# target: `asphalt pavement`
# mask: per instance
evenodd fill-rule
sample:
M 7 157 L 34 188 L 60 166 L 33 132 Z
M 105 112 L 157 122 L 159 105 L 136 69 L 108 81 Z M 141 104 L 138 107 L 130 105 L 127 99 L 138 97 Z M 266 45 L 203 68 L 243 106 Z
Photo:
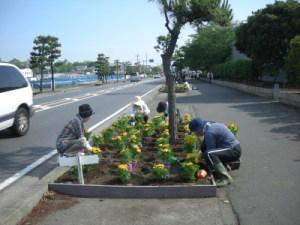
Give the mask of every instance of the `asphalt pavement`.
M 133 101 L 134 96 L 143 94 L 158 85 L 163 80 L 154 80 L 150 79 L 142 82 L 132 83 L 124 83 L 105 86 L 87 86 L 69 91 L 35 97 L 34 101 L 36 112 L 31 121 L 31 126 L 29 131 L 24 137 L 15 137 L 7 130 L 0 133 L 0 183 L 7 179 L 19 171 L 23 169 L 54 149 L 57 136 L 60 132 L 66 123 L 74 117 L 78 111 L 79 104 L 89 103 L 93 108 L 96 113 L 91 118 L 86 125 L 86 129 L 107 117 L 125 105 Z
M 49 224 L 53 225 L 58 224 L 85 224 L 83 225 L 107 224 L 111 225 L 116 224 L 136 224 L 140 225 L 145 224 L 176 224 L 180 225 L 187 224 L 224 225 L 236 225 L 237 223 L 229 201 L 224 190 L 218 191 L 218 198 L 192 199 L 170 199 L 161 200 L 157 199 L 147 200 L 129 199 L 125 200 L 101 199 L 76 199 L 79 203 L 70 208 L 53 212 L 45 218 L 43 217 L 35 219 L 36 224 Z M 47 184 L 55 179 L 67 170 L 63 167 L 57 167 L 57 158 L 53 157 L 34 170 L 0 193 L 0 218 L 1 224 L 8 225 L 17 224 L 24 215 L 25 217 L 38 202 L 41 197 L 47 190 Z M 166 99 L 166 95 L 154 91 L 144 98 L 154 114 L 157 102 Z M 103 127 L 107 126 L 112 121 L 108 121 Z M 128 109 L 121 113 L 129 113 Z M 99 128 L 94 131 L 97 132 L 102 128 Z M 156 85 L 157 82 L 148 85 Z M 146 90 L 144 85 L 143 90 Z M 52 211 L 53 209 L 46 209 Z
M 234 122 L 238 124 L 240 129 L 238 134 L 242 147 L 242 162 L 240 170 L 232 172 L 234 183 L 227 188 L 218 190 L 218 198 L 200 199 L 158 200 L 120 200 L 78 199 L 79 203 L 68 209 L 58 211 L 53 213 L 39 223 L 39 225 L 72 224 L 172 224 L 210 224 L 275 225 L 293 225 L 300 224 L 299 210 L 300 206 L 300 197 L 299 193 L 300 183 L 300 154 L 300 110 L 265 98 L 250 95 L 236 90 L 211 84 L 196 81 L 192 84 L 199 89 L 191 91 L 188 95 L 182 94 L 177 94 L 177 105 L 183 113 L 191 113 L 207 120 L 212 120 L 227 123 Z M 109 99 L 104 105 L 110 104 L 123 96 L 137 91 L 133 88 L 118 94 L 111 94 Z M 232 216 L 232 210 L 227 206 L 232 206 L 238 222 Z M 12 192 L 19 193 L 21 187 L 20 187 Z M 160 97 L 155 97 L 155 101 L 159 101 Z M 68 109 L 69 115 L 74 109 Z M 12 200 L 12 195 L 7 201 Z M 45 184 L 40 186 L 44 188 Z M 24 202 L 19 199 L 20 203 Z
M 202 82 L 195 81 L 193 85 L 199 89 L 188 96 L 177 96 L 177 102 L 181 109 L 203 118 L 203 119 L 228 123 L 234 122 L 238 124 L 239 128 L 238 138 L 241 142 L 242 150 L 242 161 L 240 170 L 232 174 L 235 176 L 235 182 L 228 189 L 228 195 L 241 225 L 293 225 L 300 224 L 300 196 L 299 192 L 300 188 L 300 112 L 299 108 L 291 107 L 269 99 L 251 95 L 232 89 Z

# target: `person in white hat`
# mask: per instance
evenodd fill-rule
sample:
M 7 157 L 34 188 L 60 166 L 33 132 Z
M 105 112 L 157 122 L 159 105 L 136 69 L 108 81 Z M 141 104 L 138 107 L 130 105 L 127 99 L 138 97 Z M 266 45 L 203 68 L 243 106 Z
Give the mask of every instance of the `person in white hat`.
M 145 102 L 145 101 L 142 100 L 140 96 L 135 96 L 135 100 L 132 105 L 132 108 L 131 117 L 134 118 L 138 115 L 143 115 L 144 117 L 144 121 L 147 122 L 149 118 L 150 110 Z

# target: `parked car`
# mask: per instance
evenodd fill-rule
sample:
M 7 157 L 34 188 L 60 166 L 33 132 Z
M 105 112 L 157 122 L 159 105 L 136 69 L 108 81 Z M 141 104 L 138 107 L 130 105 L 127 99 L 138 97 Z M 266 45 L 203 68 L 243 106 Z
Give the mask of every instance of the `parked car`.
M 29 82 L 23 75 L 19 69 L 15 66 L 11 64 L 5 63 L 0 63 L 0 122 L 0 131 L 10 127 L 17 136 L 21 136 L 25 135 L 28 131 L 30 126 L 30 118 L 33 114 L 32 105 L 33 107 L 33 95 L 31 86 Z
M 161 75 L 159 74 L 154 74 L 153 77 L 155 79 L 161 78 Z
M 146 78 L 148 76 L 145 74 L 140 74 L 140 78 Z
M 135 73 L 131 73 L 130 76 L 130 81 L 132 82 L 136 82 L 141 80 L 140 74 L 137 72 L 133 72 Z

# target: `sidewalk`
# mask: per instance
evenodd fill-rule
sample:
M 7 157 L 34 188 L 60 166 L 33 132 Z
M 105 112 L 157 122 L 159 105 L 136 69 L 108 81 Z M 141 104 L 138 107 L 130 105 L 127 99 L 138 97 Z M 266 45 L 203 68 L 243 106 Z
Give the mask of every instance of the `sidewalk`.
M 37 223 L 40 225 L 81 225 L 93 225 L 97 224 L 106 225 L 143 225 L 158 224 L 165 225 L 169 224 L 178 225 L 189 225 L 193 224 L 214 225 L 234 225 L 238 224 L 232 210 L 231 205 L 226 195 L 226 189 L 218 189 L 218 198 L 188 199 L 103 199 L 95 199 L 73 198 L 69 201 L 75 202 L 74 205 L 63 210 L 54 211 Z M 147 96 L 145 99 L 151 110 L 151 115 L 155 114 L 155 109 L 158 102 L 166 99 L 166 94 L 155 92 L 151 96 Z M 196 109 L 186 105 L 179 104 L 177 105 L 183 114 L 192 112 Z M 187 103 L 189 98 L 194 96 L 199 91 L 191 91 L 189 94 L 179 94 L 185 97 Z M 22 225 L 27 223 L 23 222 Z

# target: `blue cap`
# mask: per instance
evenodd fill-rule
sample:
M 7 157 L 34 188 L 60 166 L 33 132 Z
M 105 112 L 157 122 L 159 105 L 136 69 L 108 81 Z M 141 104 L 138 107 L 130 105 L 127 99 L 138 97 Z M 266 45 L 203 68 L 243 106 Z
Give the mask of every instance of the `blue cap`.
M 189 124 L 189 128 L 191 132 L 198 132 L 203 130 L 205 124 L 205 120 L 204 122 L 201 118 L 195 118 L 191 120 Z

